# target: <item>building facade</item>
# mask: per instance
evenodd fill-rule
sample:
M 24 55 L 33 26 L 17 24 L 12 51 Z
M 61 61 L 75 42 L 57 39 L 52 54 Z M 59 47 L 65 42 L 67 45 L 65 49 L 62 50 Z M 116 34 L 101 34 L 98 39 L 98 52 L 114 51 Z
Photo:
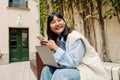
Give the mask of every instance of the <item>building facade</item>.
M 35 46 L 38 45 L 39 45 L 39 40 L 35 37 L 38 35 L 39 35 L 40 28 L 39 23 L 39 11 L 36 5 L 38 4 L 34 1 L 36 0 L 0 0 L 0 18 L 0 49 L 0 53 L 3 55 L 0 58 L 0 64 L 4 64 L 14 62 L 22 61 L 26 61 L 30 60 L 32 55 L 36 52 Z

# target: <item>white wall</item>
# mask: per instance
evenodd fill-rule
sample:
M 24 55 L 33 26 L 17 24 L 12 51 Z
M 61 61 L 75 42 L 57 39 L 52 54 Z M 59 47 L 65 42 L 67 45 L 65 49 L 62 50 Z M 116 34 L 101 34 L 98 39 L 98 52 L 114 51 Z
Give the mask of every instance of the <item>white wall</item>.
M 115 62 L 119 62 L 120 64 L 120 24 L 117 19 L 117 17 L 113 17 L 115 18 L 112 18 L 112 20 L 107 20 L 106 23 L 106 38 L 108 50 L 108 57 L 109 57 L 111 61 Z
M 0 64 L 9 63 L 9 27 L 23 28 L 26 27 L 24 28 L 29 28 L 29 48 L 30 56 L 33 52 L 34 54 L 36 50 L 35 50 L 34 46 L 39 44 L 39 42 L 36 37 L 39 33 L 39 23 L 37 23 L 37 21 L 39 18 L 39 14 L 38 10 L 36 6 L 36 2 L 33 1 L 35 0 L 28 0 L 28 7 L 30 10 L 17 9 L 9 8 L 8 7 L 8 1 L 10 0 L 0 0 L 0 5 L 1 3 L 0 8 L 0 48 L 1 52 L 5 55 L 2 56 L 2 58 L 0 58 Z M 22 22 L 20 26 L 19 26 L 16 24 L 17 16 L 20 15 L 22 19 Z

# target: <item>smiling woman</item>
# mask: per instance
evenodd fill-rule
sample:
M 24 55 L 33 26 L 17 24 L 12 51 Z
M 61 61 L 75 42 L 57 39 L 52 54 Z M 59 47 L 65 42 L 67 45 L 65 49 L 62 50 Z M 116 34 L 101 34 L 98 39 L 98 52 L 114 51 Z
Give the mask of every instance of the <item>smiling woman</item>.
M 71 29 L 68 27 L 66 22 L 62 16 L 62 15 L 56 12 L 52 12 L 48 17 L 47 24 L 47 32 L 48 40 L 42 40 L 40 41 L 42 45 L 47 45 L 50 49 L 51 50 L 56 62 L 62 68 L 54 67 L 47 65 L 42 69 L 41 78 L 40 80 L 76 80 L 109 80 L 106 72 L 102 64 L 99 56 L 98 55 L 98 54 L 93 48 L 88 41 L 83 35 L 76 31 Z M 96 75 L 97 73 L 97 77 Z
M 59 18 L 55 16 L 53 19 L 54 20 L 50 23 L 51 29 L 52 31 L 58 35 L 61 36 L 61 34 L 65 27 L 65 23 L 64 20 Z

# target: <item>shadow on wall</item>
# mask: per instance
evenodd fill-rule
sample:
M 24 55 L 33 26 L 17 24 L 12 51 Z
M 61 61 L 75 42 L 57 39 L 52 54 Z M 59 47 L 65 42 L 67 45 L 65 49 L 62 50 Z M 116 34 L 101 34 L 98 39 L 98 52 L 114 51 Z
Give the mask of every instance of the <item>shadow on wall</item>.
M 0 49 L 0 59 L 2 56 L 1 50 Z

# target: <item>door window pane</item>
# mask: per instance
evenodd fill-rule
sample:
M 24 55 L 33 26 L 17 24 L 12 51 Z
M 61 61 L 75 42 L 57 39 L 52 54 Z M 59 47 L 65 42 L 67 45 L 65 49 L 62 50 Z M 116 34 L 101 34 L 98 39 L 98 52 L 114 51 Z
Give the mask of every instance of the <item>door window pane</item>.
M 29 30 L 26 29 L 22 30 L 22 48 L 28 48 L 28 31 Z
M 12 28 L 14 29 L 10 29 L 10 43 L 11 49 L 16 49 L 17 47 L 17 33 L 16 29 Z

